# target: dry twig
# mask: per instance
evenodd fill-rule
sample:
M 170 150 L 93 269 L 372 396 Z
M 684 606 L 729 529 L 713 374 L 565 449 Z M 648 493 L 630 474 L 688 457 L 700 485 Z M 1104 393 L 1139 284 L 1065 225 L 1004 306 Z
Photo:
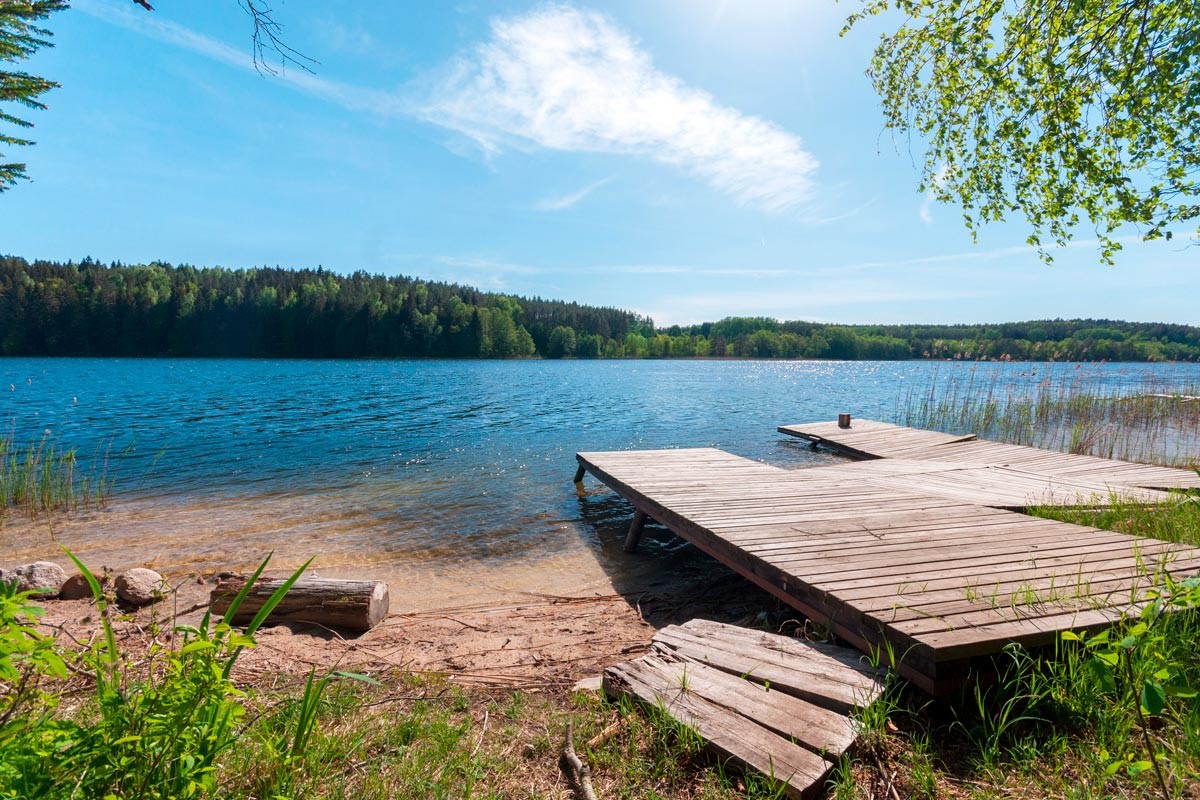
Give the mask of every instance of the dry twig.
M 559 767 L 572 789 L 576 800 L 597 800 L 591 781 L 591 774 L 590 767 L 582 762 L 576 754 L 573 743 L 573 720 L 568 720 L 565 742 L 559 761 Z

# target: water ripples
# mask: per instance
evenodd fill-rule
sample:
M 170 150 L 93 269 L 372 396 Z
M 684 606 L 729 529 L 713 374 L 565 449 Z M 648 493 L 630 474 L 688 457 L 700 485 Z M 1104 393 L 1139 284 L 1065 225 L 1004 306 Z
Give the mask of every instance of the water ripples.
M 629 567 L 619 550 L 630 508 L 593 482 L 581 498 L 570 484 L 576 450 L 714 446 L 791 469 L 832 459 L 776 432 L 779 424 L 829 419 L 846 410 L 858 417 L 892 419 L 906 393 L 987 370 L 1007 381 L 1043 380 L 1047 366 L 861 362 L 484 362 L 358 361 L 328 362 L 10 359 L 0 362 L 0 384 L 14 384 L 0 399 L 0 410 L 19 442 L 39 438 L 48 428 L 59 443 L 77 448 L 83 464 L 111 441 L 118 482 L 114 510 L 74 529 L 75 543 L 102 549 L 106 537 L 113 559 L 155 542 L 154 526 L 173 528 L 157 537 L 180 557 L 250 561 L 269 549 L 279 550 L 293 560 L 316 551 L 336 569 L 368 564 L 388 574 L 452 583 L 490 565 L 546 563 L 583 554 L 612 574 Z M 1179 376 L 1180 366 L 1095 365 L 1115 382 L 1144 374 Z M 669 538 L 649 536 L 650 552 L 676 547 Z

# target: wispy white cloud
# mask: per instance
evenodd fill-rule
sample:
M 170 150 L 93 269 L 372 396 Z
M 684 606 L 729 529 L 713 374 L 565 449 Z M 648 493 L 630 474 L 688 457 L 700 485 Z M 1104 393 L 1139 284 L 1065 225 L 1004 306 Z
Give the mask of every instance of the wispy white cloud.
M 596 190 L 612 181 L 614 177 L 610 176 L 589 184 L 574 192 L 562 196 L 543 198 L 534 205 L 538 210 L 553 211 L 565 210 L 571 208 Z
M 712 96 L 658 70 L 634 39 L 603 14 L 550 4 L 524 14 L 493 20 L 491 37 L 460 57 L 434 82 L 420 111 L 424 119 L 468 135 L 492 155 L 509 146 L 535 146 L 564 151 L 609 153 L 644 156 L 697 176 L 742 204 L 775 213 L 797 209 L 812 199 L 817 160 L 804 149 L 799 138 L 770 122 L 717 103 Z
M 522 15 L 493 20 L 491 37 L 454 61 L 426 90 L 383 91 L 329 79 L 296 69 L 282 70 L 274 79 L 284 85 L 352 111 L 402 118 L 417 117 L 466 135 L 494 155 L 508 145 L 643 156 L 695 175 L 742 204 L 775 213 L 799 208 L 812 199 L 817 162 L 796 136 L 767 121 L 718 104 L 712 96 L 656 69 L 649 55 L 605 15 L 551 4 Z M 253 70 L 250 54 L 164 18 L 113 0 L 76 0 L 74 8 L 103 21 L 239 69 Z M 548 198 L 537 205 L 546 211 L 569 208 L 608 181 L 601 181 L 566 197 Z M 361 33 L 353 42 L 364 43 Z
M 128 3 L 119 4 L 108 0 L 74 0 L 72 7 L 90 16 L 161 42 L 185 49 L 215 61 L 243 70 L 254 71 L 253 61 L 249 49 L 242 51 L 154 14 L 135 9 Z M 290 87 L 352 111 L 364 111 L 387 116 L 400 116 L 408 113 L 405 103 L 394 94 L 331 80 L 297 69 L 283 69 L 273 78 Z

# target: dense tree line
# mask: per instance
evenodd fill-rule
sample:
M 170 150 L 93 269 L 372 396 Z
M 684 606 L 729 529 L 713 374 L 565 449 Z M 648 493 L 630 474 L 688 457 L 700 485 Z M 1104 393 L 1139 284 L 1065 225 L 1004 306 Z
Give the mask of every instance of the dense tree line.
M 983 325 L 836 325 L 741 316 L 685 327 L 656 328 L 650 319 L 622 310 L 485 292 L 461 285 L 357 272 L 346 276 L 322 270 L 196 268 L 159 263 L 144 265 L 101 264 L 90 259 L 66 264 L 0 256 L 0 355 L 307 357 L 658 358 L 692 357 L 878 359 L 1192 361 L 1200 359 L 1200 328 L 1181 325 L 1132 323 L 1102 320 L 1056 320 Z
M 622 339 L 634 330 L 652 330 L 651 321 L 625 311 L 481 292 L 466 286 L 357 272 L 347 276 L 316 270 L 198 268 L 157 263 L 146 265 L 101 264 L 89 259 L 65 264 L 0 257 L 0 355 L 331 357 L 387 357 L 420 356 L 505 358 L 528 357 L 547 352 L 551 330 L 560 325 L 587 330 L 607 340 Z

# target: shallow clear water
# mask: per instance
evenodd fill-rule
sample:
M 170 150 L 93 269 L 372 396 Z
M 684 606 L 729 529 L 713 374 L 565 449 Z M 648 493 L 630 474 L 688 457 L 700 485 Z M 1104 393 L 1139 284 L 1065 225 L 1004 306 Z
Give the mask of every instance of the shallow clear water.
M 279 566 L 295 565 L 314 554 L 322 574 L 373 575 L 389 580 L 415 606 L 533 591 L 567 594 L 627 581 L 647 564 L 619 553 L 629 508 L 589 479 L 583 496 L 571 484 L 577 450 L 711 446 L 785 467 L 805 467 L 830 458 L 776 432 L 776 425 L 835 418 L 843 410 L 862 418 L 893 419 L 905 396 L 946 381 L 1036 382 L 1075 365 L 894 362 L 638 361 L 634 362 L 334 361 L 10 359 L 0 361 L 0 414 L 20 444 L 48 434 L 87 457 L 112 441 L 109 470 L 117 473 L 116 494 L 108 510 L 69 520 L 6 523 L 0 538 L 0 562 L 55 553 L 59 542 L 111 566 L 150 561 L 172 569 L 245 566 L 274 549 Z M 1095 386 L 1116 390 L 1147 380 L 1197 383 L 1198 365 L 1086 365 Z M 649 551 L 670 558 L 671 539 L 658 536 Z

